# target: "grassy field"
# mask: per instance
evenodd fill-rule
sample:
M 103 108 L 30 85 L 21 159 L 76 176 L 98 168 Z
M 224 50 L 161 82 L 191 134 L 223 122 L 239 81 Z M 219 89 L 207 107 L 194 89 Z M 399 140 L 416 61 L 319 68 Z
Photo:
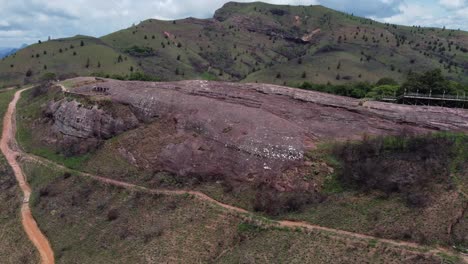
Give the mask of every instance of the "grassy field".
M 0 154 L 0 210 L 1 214 L 0 219 L 0 258 L 2 263 L 10 264 L 17 263 L 38 263 L 39 257 L 33 245 L 29 240 L 26 235 L 21 224 L 20 211 L 22 200 L 22 194 L 16 182 L 15 177 L 4 156 Z M 6 111 L 8 104 L 12 100 L 15 89 L 8 91 L 0 91 L 0 115 L 2 122 L 0 122 L 0 129 L 3 125 L 3 117 Z
M 400 250 L 375 241 L 363 241 L 345 237 L 336 237 L 328 233 L 270 228 L 266 228 L 252 218 L 245 218 L 227 212 L 186 195 L 174 196 L 162 196 L 139 193 L 101 184 L 73 174 L 43 166 L 36 163 L 23 163 L 23 168 L 30 179 L 33 189 L 37 190 L 32 198 L 33 212 L 41 228 L 49 238 L 56 255 L 57 263 L 156 263 L 167 262 L 190 263 L 285 263 L 331 263 L 362 263 L 370 260 L 375 263 L 438 263 L 449 256 L 431 257 Z

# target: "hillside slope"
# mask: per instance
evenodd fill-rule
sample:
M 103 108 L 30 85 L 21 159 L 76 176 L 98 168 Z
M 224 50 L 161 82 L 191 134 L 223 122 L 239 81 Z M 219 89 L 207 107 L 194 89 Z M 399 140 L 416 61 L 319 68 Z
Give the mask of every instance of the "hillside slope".
M 198 19 L 190 18 L 174 21 L 147 20 L 129 28 L 98 38 L 79 36 L 67 39 L 53 40 L 32 45 L 0 61 L 0 85 L 37 81 L 45 72 L 54 72 L 60 77 L 95 74 L 124 76 L 139 71 L 163 80 L 201 79 L 276 83 L 294 85 L 304 81 L 316 83 L 342 83 L 362 81 L 374 82 L 383 77 L 391 77 L 400 81 L 404 79 L 409 71 L 423 71 L 435 68 L 442 68 L 445 75 L 454 80 L 468 83 L 468 33 L 463 31 L 389 25 L 335 11 L 321 6 L 298 6 L 272 5 L 258 2 L 252 3 L 240 3 L 230 2 L 215 12 L 213 19 Z

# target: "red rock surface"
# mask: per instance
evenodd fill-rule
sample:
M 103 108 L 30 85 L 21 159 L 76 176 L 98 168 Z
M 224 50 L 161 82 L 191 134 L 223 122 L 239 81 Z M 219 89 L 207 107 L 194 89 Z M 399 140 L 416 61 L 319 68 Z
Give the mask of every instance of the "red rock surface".
M 304 176 L 304 154 L 321 142 L 332 140 L 358 139 L 365 135 L 380 135 L 397 134 L 403 131 L 414 133 L 424 133 L 439 130 L 468 131 L 468 111 L 444 108 L 397 105 L 374 102 L 363 103 L 358 100 L 321 93 L 264 84 L 246 84 L 200 81 L 186 81 L 169 83 L 127 82 L 110 80 L 105 82 L 85 85 L 71 90 L 75 93 L 106 97 L 117 103 L 128 106 L 141 123 L 154 129 L 124 146 L 121 151 L 128 160 L 143 167 L 168 171 L 182 175 L 199 175 L 204 177 L 217 178 L 227 177 L 243 179 L 258 178 L 284 179 L 279 189 L 286 189 L 299 184 L 292 175 Z M 69 111 L 69 120 L 74 120 L 73 111 Z M 63 127 L 57 130 L 67 130 Z M 135 131 L 144 129 L 139 127 Z

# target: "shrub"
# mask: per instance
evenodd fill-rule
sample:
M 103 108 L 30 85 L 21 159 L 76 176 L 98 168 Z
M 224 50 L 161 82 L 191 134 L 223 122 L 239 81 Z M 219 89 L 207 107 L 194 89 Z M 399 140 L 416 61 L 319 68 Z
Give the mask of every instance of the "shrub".
M 387 194 L 396 193 L 403 193 L 409 206 L 423 206 L 427 203 L 426 188 L 435 183 L 444 183 L 450 186 L 451 182 L 450 174 L 452 163 L 455 159 L 454 152 L 456 137 L 435 135 L 415 136 L 402 134 L 398 136 L 369 138 L 365 138 L 361 143 L 346 143 L 335 148 L 334 154 L 341 163 L 342 167 L 339 171 L 338 179 L 346 186 L 366 191 L 378 190 Z
M 319 200 L 319 198 L 316 194 L 305 192 L 298 191 L 296 192 L 280 192 L 273 188 L 263 184 L 258 186 L 255 198 L 253 202 L 253 207 L 255 211 L 259 211 L 264 212 L 270 215 L 278 215 L 289 212 L 300 211 L 306 205 Z
M 398 82 L 393 79 L 388 77 L 383 77 L 385 78 L 381 78 L 376 84 L 377 86 L 388 85 L 398 85 Z
M 119 215 L 119 213 L 117 209 L 112 209 L 108 211 L 107 216 L 107 220 L 110 221 L 110 222 L 115 220 L 118 219 Z
M 45 73 L 43 76 L 42 74 L 41 81 L 44 82 L 48 82 L 56 79 L 56 74 L 51 72 L 49 72 Z

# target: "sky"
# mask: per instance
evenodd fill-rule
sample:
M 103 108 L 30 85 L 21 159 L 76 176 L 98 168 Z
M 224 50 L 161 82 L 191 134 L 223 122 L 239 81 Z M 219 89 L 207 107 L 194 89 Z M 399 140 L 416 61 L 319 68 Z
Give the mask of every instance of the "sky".
M 98 37 L 128 27 L 133 24 L 150 18 L 170 20 L 188 17 L 209 18 L 213 16 L 214 11 L 222 6 L 228 0 L 115 0 L 111 1 L 101 0 L 4 0 L 0 0 L 0 47 L 18 47 L 24 43 L 29 44 L 36 42 L 40 39 L 69 37 L 79 34 Z M 275 4 L 306 5 L 320 4 L 327 7 L 384 22 L 407 25 L 417 25 L 435 27 L 446 27 L 452 29 L 468 30 L 468 0 L 264 0 L 264 2 Z M 240 2 L 251 2 L 243 0 L 236 0 Z

